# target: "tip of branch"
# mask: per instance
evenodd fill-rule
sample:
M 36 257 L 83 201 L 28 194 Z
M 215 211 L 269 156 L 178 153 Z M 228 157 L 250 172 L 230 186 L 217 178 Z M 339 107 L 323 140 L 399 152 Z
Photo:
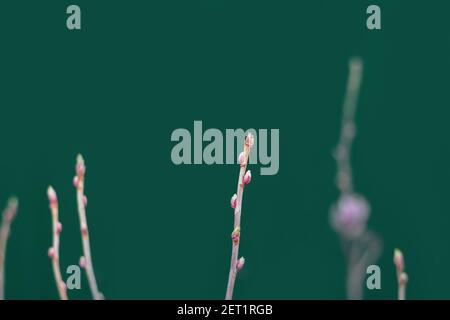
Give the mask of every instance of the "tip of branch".
M 47 190 L 47 194 L 50 205 L 54 205 L 58 203 L 57 195 L 53 187 L 51 186 L 49 186 Z
M 16 215 L 17 214 L 18 204 L 19 206 L 18 198 L 13 196 L 8 199 L 7 205 L 4 211 L 3 212 L 3 219 L 6 221 L 12 221 Z
M 76 173 L 78 177 L 80 177 L 84 176 L 86 170 L 85 163 L 83 156 L 80 154 L 77 155 L 76 164 Z
M 400 273 L 403 272 L 404 266 L 404 259 L 403 254 L 397 247 L 394 251 L 394 256 L 393 261 L 397 269 Z
M 84 160 L 83 156 L 79 153 L 78 155 L 77 153 L 77 159 L 76 157 L 77 163 L 78 164 L 84 165 Z
M 11 196 L 8 200 L 8 207 L 15 208 L 19 207 L 18 206 L 18 202 L 19 204 L 18 198 L 15 196 Z
M 363 66 L 363 62 L 361 58 L 362 57 L 356 56 L 354 57 L 352 57 L 349 62 L 350 68 L 355 71 L 357 71 L 361 70 Z

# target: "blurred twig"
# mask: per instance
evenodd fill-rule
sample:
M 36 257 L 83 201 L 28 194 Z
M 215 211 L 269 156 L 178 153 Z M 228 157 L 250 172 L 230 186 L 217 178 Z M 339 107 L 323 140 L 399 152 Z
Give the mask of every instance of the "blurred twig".
M 8 200 L 7 205 L 3 212 L 2 217 L 2 223 L 0 227 L 0 300 L 4 300 L 5 266 L 5 258 L 6 254 L 7 242 L 9 237 L 11 225 L 17 213 L 18 206 L 18 202 L 17 198 L 13 197 Z

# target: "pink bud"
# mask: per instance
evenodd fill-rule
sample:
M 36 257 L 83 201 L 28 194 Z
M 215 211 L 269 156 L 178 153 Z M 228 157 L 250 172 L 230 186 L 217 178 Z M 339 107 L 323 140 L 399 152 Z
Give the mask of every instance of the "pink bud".
M 87 227 L 86 225 L 82 225 L 80 229 L 81 230 L 81 234 L 84 236 L 86 236 L 88 232 Z
M 237 261 L 236 267 L 237 271 L 240 271 L 243 267 L 245 263 L 245 259 L 246 258 L 242 257 Z
M 245 143 L 250 149 L 253 146 L 254 142 L 254 136 L 250 133 L 248 133 L 245 139 Z
M 84 269 L 86 266 L 86 260 L 84 256 L 81 256 L 79 260 L 79 266 Z
M 51 246 L 48 250 L 48 254 L 49 258 L 52 258 L 52 260 L 55 256 L 55 249 L 52 247 Z
M 76 172 L 77 176 L 81 177 L 85 175 L 86 168 L 84 162 L 84 160 L 81 154 L 80 153 L 77 157 Z
M 62 231 L 62 224 L 59 222 L 58 221 L 56 229 L 57 233 L 61 233 Z
M 240 229 L 238 226 L 232 233 L 231 237 L 232 239 L 233 244 L 237 245 L 239 243 L 240 235 Z
M 79 181 L 78 176 L 74 176 L 73 180 L 73 184 L 76 189 L 78 187 L 78 183 Z
M 241 152 L 238 157 L 238 161 L 240 165 L 243 165 L 244 159 L 244 154 L 245 153 Z
M 56 193 L 54 189 L 50 186 L 49 185 L 47 192 L 48 198 L 51 206 L 52 205 L 57 205 L 58 201 Z
M 83 202 L 84 206 L 87 206 L 88 201 L 86 196 L 84 194 L 83 198 Z
M 249 169 L 244 176 L 243 179 L 243 183 L 246 184 L 250 183 L 251 179 L 251 172 Z
M 237 196 L 238 195 L 234 194 L 231 199 L 231 206 L 234 210 L 236 208 L 237 200 Z
M 3 218 L 5 222 L 8 221 L 12 221 L 16 214 L 17 214 L 18 204 L 18 199 L 14 197 L 13 197 L 9 199 L 8 202 L 7 206 L 3 213 Z
M 404 286 L 405 285 L 406 285 L 408 281 L 408 277 L 406 273 L 402 272 L 404 273 L 401 273 L 399 280 L 399 284 Z
M 404 266 L 404 260 L 402 252 L 398 249 L 395 249 L 394 254 L 394 263 L 399 273 L 403 272 Z
M 67 288 L 66 283 L 63 281 L 60 282 L 60 287 L 64 290 L 68 289 Z

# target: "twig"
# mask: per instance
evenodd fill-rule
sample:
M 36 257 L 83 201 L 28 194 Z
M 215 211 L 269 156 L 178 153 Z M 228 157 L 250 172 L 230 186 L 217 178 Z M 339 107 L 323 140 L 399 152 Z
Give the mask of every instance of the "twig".
M 76 170 L 76 175 L 74 178 L 74 185 L 76 188 L 77 204 L 80 223 L 80 227 L 83 250 L 84 257 L 82 257 L 84 262 L 82 267 L 85 269 L 87 275 L 88 281 L 94 300 L 103 300 L 104 298 L 103 294 L 98 290 L 98 288 L 95 276 L 92 262 L 90 245 L 88 228 L 85 208 L 87 204 L 87 199 L 84 193 L 84 187 L 85 175 L 86 169 L 83 157 L 79 154 L 77 157 Z
M 348 263 L 347 270 L 347 281 L 346 285 L 347 291 L 347 300 L 361 300 L 363 296 L 363 289 L 364 277 L 366 274 L 366 268 L 378 259 L 381 253 L 381 242 L 375 234 L 369 231 L 365 231 L 363 235 L 354 241 L 350 241 L 347 254 Z
M 67 288 L 65 283 L 62 278 L 59 262 L 59 256 L 60 234 L 62 231 L 62 225 L 59 221 L 59 212 L 57 195 L 54 189 L 49 185 L 47 192 L 50 207 L 52 218 L 52 247 L 49 248 L 48 253 L 49 258 L 52 260 L 52 264 L 56 285 L 58 290 L 59 296 L 61 300 L 68 300 L 67 292 Z
M 406 287 L 408 280 L 408 276 L 404 271 L 404 259 L 403 254 L 399 249 L 395 249 L 394 254 L 394 263 L 396 267 L 396 271 L 398 286 L 398 300 L 405 300 L 406 298 Z
M 245 139 L 243 152 L 239 156 L 240 170 L 237 188 L 237 192 L 231 199 L 231 205 L 234 210 L 234 229 L 231 236 L 233 244 L 227 290 L 225 300 L 232 300 L 236 276 L 237 272 L 243 267 L 245 260 L 243 257 L 238 260 L 239 243 L 241 230 L 240 225 L 242 209 L 242 203 L 244 186 L 250 182 L 251 178 L 251 172 L 246 170 L 247 165 L 250 152 L 254 142 L 254 136 L 249 132 Z
M 337 164 L 337 183 L 338 187 L 342 193 L 349 193 L 353 192 L 352 173 L 350 159 L 351 148 L 356 131 L 354 120 L 363 72 L 363 65 L 360 58 L 352 58 L 349 63 L 349 75 L 343 109 L 342 123 L 340 137 L 335 153 Z
M 351 162 L 350 160 L 352 145 L 356 132 L 355 115 L 362 78 L 363 70 L 363 64 L 360 58 L 352 58 L 349 63 L 349 74 L 344 103 L 340 138 L 334 153 L 337 164 L 336 184 L 340 192 L 340 196 L 336 204 L 332 206 L 330 213 L 331 226 L 339 235 L 344 246 L 344 252 L 347 256 L 347 278 L 346 283 L 348 299 L 358 300 L 363 298 L 363 282 L 366 267 L 377 260 L 381 252 L 381 242 L 376 235 L 367 230 L 367 222 L 370 215 L 370 205 L 364 197 L 354 192 Z
M 0 300 L 4 300 L 4 288 L 5 266 L 5 258 L 6 254 L 7 242 L 9 237 L 11 224 L 15 217 L 17 213 L 18 206 L 18 202 L 17 198 L 11 197 L 8 201 L 7 205 L 2 215 L 2 223 L 0 229 Z

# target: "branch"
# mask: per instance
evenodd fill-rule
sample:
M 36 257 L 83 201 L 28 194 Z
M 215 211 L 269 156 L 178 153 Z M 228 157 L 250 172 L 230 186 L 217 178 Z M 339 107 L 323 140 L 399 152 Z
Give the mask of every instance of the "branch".
M 234 229 L 231 236 L 233 245 L 232 250 L 230 269 L 225 300 L 230 300 L 232 299 L 236 276 L 237 273 L 243 266 L 246 259 L 242 258 L 238 259 L 240 232 L 240 223 L 241 217 L 244 186 L 250 182 L 251 178 L 251 172 L 246 170 L 247 165 L 250 152 L 254 142 L 254 136 L 249 132 L 245 139 L 243 152 L 239 156 L 240 170 L 237 188 L 237 194 L 234 194 L 231 200 L 231 205 L 234 210 Z
M 363 300 L 364 278 L 366 274 L 366 268 L 370 265 L 376 262 L 380 255 L 382 246 L 380 241 L 376 235 L 369 231 L 365 231 L 363 235 L 356 239 L 350 241 L 346 240 L 348 246 L 347 259 L 348 259 L 346 288 L 347 290 L 347 300 Z
M 360 58 L 352 58 L 349 63 L 349 75 L 343 109 L 342 125 L 341 128 L 340 139 L 335 151 L 335 156 L 337 163 L 337 175 L 336 182 L 341 192 L 346 193 L 350 193 L 353 191 L 352 176 L 352 172 L 350 162 L 350 156 L 352 144 L 355 135 L 356 129 L 354 121 L 354 116 L 356 111 L 357 103 L 362 77 L 363 69 L 363 65 Z
M 59 296 L 61 300 L 68 300 L 67 291 L 66 285 L 62 278 L 59 262 L 59 254 L 60 234 L 62 230 L 62 225 L 59 221 L 59 212 L 57 195 L 54 189 L 49 185 L 47 192 L 52 218 L 52 247 L 49 248 L 48 253 L 49 258 L 52 260 L 52 264 L 56 285 L 58 290 Z
M 9 237 L 11 224 L 15 217 L 17 213 L 18 206 L 18 202 L 17 198 L 12 197 L 8 201 L 7 205 L 3 212 L 2 217 L 2 223 L 0 229 L 0 300 L 4 300 L 4 286 L 5 264 L 5 258 L 6 254 L 7 242 Z
M 354 192 L 351 162 L 351 151 L 354 138 L 356 133 L 355 116 L 363 72 L 363 64 L 361 58 L 352 58 L 349 63 L 349 72 L 344 103 L 340 136 L 334 154 L 337 164 L 336 184 L 340 192 L 339 200 L 330 208 L 330 220 L 332 228 L 338 233 L 344 246 L 344 251 L 347 255 L 347 279 L 346 283 L 348 299 L 356 300 L 363 299 L 363 284 L 365 268 L 372 262 L 377 260 L 381 251 L 381 241 L 367 229 L 367 224 L 370 214 L 370 204 L 363 196 Z
M 394 254 L 394 263 L 396 267 L 396 271 L 398 286 L 398 300 L 405 300 L 406 298 L 406 286 L 408 281 L 408 277 L 406 273 L 404 271 L 404 259 L 403 254 L 399 249 L 395 249 Z
M 84 256 L 79 259 L 85 263 L 80 264 L 85 270 L 87 275 L 88 281 L 94 300 L 103 300 L 104 298 L 103 294 L 98 289 L 92 262 L 90 245 L 88 228 L 86 214 L 87 199 L 84 193 L 84 184 L 86 168 L 83 157 L 79 154 L 77 157 L 76 170 L 76 175 L 73 182 L 76 189 L 76 193 L 81 235 Z

